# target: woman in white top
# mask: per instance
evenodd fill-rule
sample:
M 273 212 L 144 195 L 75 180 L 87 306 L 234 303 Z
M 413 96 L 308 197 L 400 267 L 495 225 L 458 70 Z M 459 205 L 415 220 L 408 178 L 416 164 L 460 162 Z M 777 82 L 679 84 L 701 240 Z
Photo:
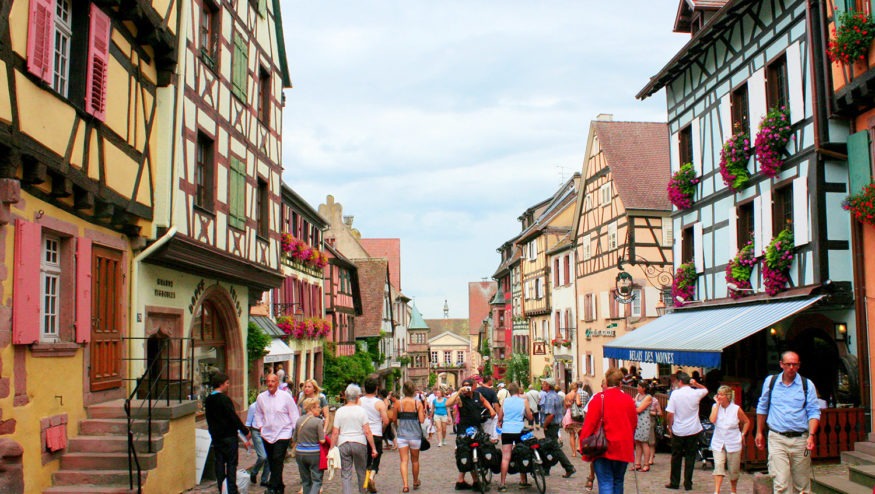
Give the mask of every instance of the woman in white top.
M 345 391 L 346 404 L 336 411 L 331 439 L 331 444 L 337 446 L 341 456 L 341 475 L 343 487 L 342 494 L 352 494 L 362 492 L 365 478 L 366 464 L 366 458 L 369 448 L 372 456 L 376 457 L 377 453 L 365 409 L 360 406 L 361 388 L 354 384 L 350 384 Z M 352 480 L 354 470 L 357 476 L 357 482 Z
M 723 385 L 718 389 L 709 419 L 714 425 L 714 431 L 710 447 L 713 453 L 714 467 L 715 493 L 719 492 L 724 479 L 727 473 L 724 465 L 728 463 L 728 470 L 732 494 L 737 493 L 737 484 L 739 476 L 741 452 L 744 439 L 751 426 L 750 420 L 741 408 L 733 402 L 733 390 L 729 386 Z

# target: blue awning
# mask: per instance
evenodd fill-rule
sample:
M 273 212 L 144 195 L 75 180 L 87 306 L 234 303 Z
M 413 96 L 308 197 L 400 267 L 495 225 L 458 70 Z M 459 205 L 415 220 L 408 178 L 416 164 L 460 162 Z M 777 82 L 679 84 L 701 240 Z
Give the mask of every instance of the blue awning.
M 711 308 L 680 310 L 661 317 L 615 340 L 604 346 L 604 357 L 631 361 L 713 368 L 720 367 L 722 350 L 727 347 L 808 307 L 821 299 L 823 295 L 810 298 L 779 301 L 756 304 L 745 304 Z

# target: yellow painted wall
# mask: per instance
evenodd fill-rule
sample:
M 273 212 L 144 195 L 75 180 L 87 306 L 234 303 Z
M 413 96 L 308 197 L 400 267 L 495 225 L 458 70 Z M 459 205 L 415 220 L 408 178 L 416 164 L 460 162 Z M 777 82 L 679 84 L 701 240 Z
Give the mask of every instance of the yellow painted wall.
M 164 437 L 164 444 L 162 450 L 158 453 L 157 468 L 149 471 L 143 491 L 147 494 L 157 494 L 180 493 L 195 486 L 195 450 L 194 446 L 195 430 L 195 414 L 191 414 L 181 418 L 171 420 L 169 431 Z

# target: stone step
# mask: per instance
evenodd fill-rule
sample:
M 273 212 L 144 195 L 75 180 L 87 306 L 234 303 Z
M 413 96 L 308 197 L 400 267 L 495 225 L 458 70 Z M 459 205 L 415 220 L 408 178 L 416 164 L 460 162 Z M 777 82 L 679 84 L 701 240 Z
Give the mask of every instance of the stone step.
M 127 487 L 129 484 L 129 472 L 126 468 L 125 470 L 58 470 L 52 474 L 54 486 L 73 485 L 91 485 L 112 487 L 113 486 Z M 147 472 L 141 472 L 141 478 L 144 483 Z
M 95 418 L 82 420 L 79 425 L 79 429 L 80 435 L 93 436 L 118 435 L 126 436 L 127 432 L 127 418 Z M 166 434 L 169 430 L 169 421 L 165 420 L 152 420 L 152 435 L 161 435 Z M 144 434 L 148 432 L 148 420 L 135 419 L 132 424 L 135 433 Z
M 854 465 L 875 465 L 875 456 L 856 451 L 843 451 L 841 454 L 841 461 L 843 464 Z
M 872 489 L 853 482 L 846 477 L 838 475 L 831 475 L 829 476 L 821 476 L 812 481 L 812 492 L 818 494 L 872 494 Z
M 91 452 L 100 453 L 127 452 L 128 442 L 126 436 L 78 436 L 69 440 L 67 450 L 69 452 Z M 159 435 L 153 435 L 151 443 L 153 453 L 161 450 L 163 446 L 163 436 Z M 138 452 L 148 452 L 148 442 L 146 439 L 136 438 L 134 442 L 135 447 Z
M 875 465 L 850 465 L 848 478 L 854 482 L 872 489 L 875 485 Z
M 128 488 L 128 484 L 121 486 L 109 486 L 87 485 L 54 486 L 50 488 L 43 490 L 43 494 L 133 494 L 137 492 L 136 488 L 132 490 Z
M 854 447 L 854 451 L 860 452 L 868 455 L 875 456 L 875 443 L 866 441 L 862 442 L 855 442 Z
M 118 399 L 88 406 L 86 411 L 87 417 L 97 419 L 106 418 L 119 419 L 126 418 L 126 414 L 124 408 L 124 399 Z
M 90 452 L 86 453 L 81 452 L 79 453 L 67 453 L 61 456 L 61 470 L 127 470 L 129 465 L 127 452 L 99 453 Z M 138 453 L 137 458 L 139 462 L 141 470 L 149 470 L 157 467 L 157 453 Z

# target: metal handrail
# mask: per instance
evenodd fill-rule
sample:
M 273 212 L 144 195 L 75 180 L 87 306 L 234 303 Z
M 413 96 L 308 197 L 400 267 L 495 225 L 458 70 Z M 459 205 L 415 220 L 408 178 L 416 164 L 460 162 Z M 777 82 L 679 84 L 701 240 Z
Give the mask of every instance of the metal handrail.
M 193 396 L 193 345 L 188 345 L 191 354 L 189 359 L 184 357 L 185 342 L 190 342 L 190 338 L 163 338 L 159 340 L 160 346 L 158 350 L 161 357 L 154 360 L 148 364 L 142 376 L 138 378 L 129 397 L 125 399 L 124 408 L 127 420 L 128 457 L 129 477 L 129 489 L 134 490 L 134 468 L 136 468 L 136 484 L 138 494 L 142 494 L 142 470 L 135 444 L 135 436 L 133 428 L 134 418 L 132 403 L 143 390 L 142 385 L 146 381 L 145 395 L 138 407 L 139 411 L 146 407 L 147 429 L 146 435 L 148 452 L 153 453 L 152 433 L 153 415 L 153 403 L 163 395 L 169 407 L 171 399 L 171 385 L 175 384 L 177 394 L 174 401 L 182 401 Z M 175 379 L 170 379 L 170 368 L 171 362 L 176 362 L 179 366 L 179 377 Z M 177 358 L 171 358 L 171 343 L 178 340 L 179 353 Z M 189 384 L 189 392 L 186 397 L 182 393 L 183 386 L 187 380 Z M 124 339 L 149 341 L 147 337 L 127 337 Z M 149 355 L 139 358 L 126 358 L 123 360 L 147 360 Z M 184 379 L 187 373 L 189 379 Z

